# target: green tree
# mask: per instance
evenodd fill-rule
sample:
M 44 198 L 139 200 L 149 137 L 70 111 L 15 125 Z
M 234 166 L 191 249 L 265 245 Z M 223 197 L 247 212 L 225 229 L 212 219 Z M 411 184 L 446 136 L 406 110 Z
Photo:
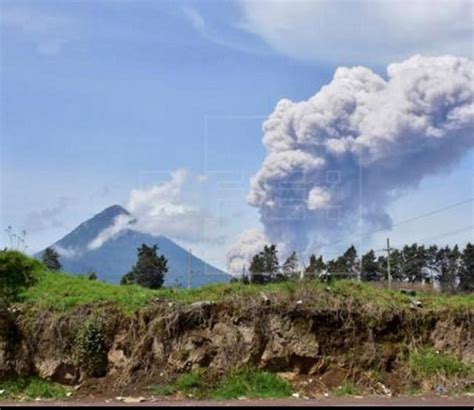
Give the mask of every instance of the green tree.
M 426 269 L 424 277 L 426 282 L 433 284 L 433 283 L 438 275 L 439 271 L 437 253 L 438 255 L 438 247 L 435 245 L 431 245 L 426 251 L 425 267 Z
M 438 280 L 440 284 L 441 288 L 444 292 L 453 292 L 456 287 L 457 276 L 459 268 L 461 257 L 461 253 L 460 253 L 457 245 L 456 244 L 452 250 L 448 245 L 444 248 L 439 249 L 438 254 L 438 261 L 439 269 Z
M 42 256 L 42 261 L 43 263 L 48 269 L 56 271 L 60 270 L 62 266 L 59 260 L 60 256 L 56 250 L 50 247 L 49 247 L 47 248 L 46 248 Z
M 397 249 L 392 249 L 390 253 L 390 267 L 391 277 L 393 281 L 404 281 L 406 278 L 404 274 L 403 267 L 403 260 L 401 251 Z M 378 257 L 378 264 L 380 271 L 381 275 L 381 279 L 388 280 L 388 269 L 387 258 L 384 254 Z
M 326 267 L 326 265 L 323 260 L 322 255 L 317 258 L 314 254 L 310 256 L 309 266 L 305 269 L 305 277 L 314 278 L 319 276 L 325 271 Z
M 403 266 L 404 274 L 409 282 L 413 283 L 416 282 L 422 282 L 425 277 L 425 272 L 424 268 L 427 264 L 427 254 L 424 246 L 419 246 L 415 243 L 409 246 L 405 245 L 402 251 L 403 262 Z
M 264 271 L 269 277 L 271 279 L 278 273 L 279 267 L 279 263 L 277 255 L 277 251 L 276 246 L 272 244 L 273 245 L 265 245 L 262 254 L 263 261 L 264 267 Z
M 258 254 L 254 256 L 251 262 L 249 269 L 251 273 L 251 282 L 261 284 L 270 282 L 276 278 L 279 270 L 279 263 L 277 255 L 277 251 L 276 246 L 272 244 L 273 245 L 265 245 L 262 251 Z
M 474 292 L 474 244 L 468 243 L 465 248 L 462 254 L 461 259 L 461 265 L 459 271 L 459 290 L 467 292 Z
M 362 261 L 362 266 L 361 279 L 364 281 L 376 281 L 381 279 L 382 275 L 380 268 L 375 256 L 375 251 L 371 250 L 364 255 L 363 254 Z
M 282 266 L 282 274 L 284 278 L 294 278 L 292 279 L 298 278 L 298 262 L 297 257 L 295 252 L 292 252 L 292 253 L 286 260 Z
M 344 253 L 343 255 L 339 257 L 335 260 L 329 262 L 328 266 L 331 276 L 333 275 L 339 278 L 351 278 L 355 276 L 358 272 L 357 261 L 357 251 L 352 244 Z
M 130 284 L 134 283 L 147 288 L 154 289 L 160 288 L 163 284 L 165 275 L 168 271 L 167 260 L 163 255 L 158 255 L 158 245 L 148 246 L 142 243 L 142 246 L 136 250 L 138 258 L 136 264 L 133 266 L 131 271 L 122 277 L 121 284 Z
M 262 253 L 253 256 L 249 269 L 251 276 L 251 280 L 250 278 L 251 283 L 262 284 L 266 283 L 268 278 L 265 275 L 265 267 L 263 259 Z

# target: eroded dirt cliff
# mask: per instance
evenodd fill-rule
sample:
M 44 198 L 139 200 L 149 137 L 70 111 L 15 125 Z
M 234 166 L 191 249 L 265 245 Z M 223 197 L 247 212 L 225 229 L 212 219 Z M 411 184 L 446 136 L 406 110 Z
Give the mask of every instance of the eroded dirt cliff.
M 405 392 L 411 382 L 407 362 L 410 351 L 428 346 L 442 353 L 448 353 L 467 363 L 474 363 L 474 345 L 473 341 L 474 315 L 470 309 L 423 310 L 387 308 L 369 309 L 360 305 L 347 303 L 330 307 L 318 306 L 304 300 L 251 297 L 216 303 L 206 302 L 182 305 L 159 300 L 131 315 L 126 315 L 112 305 L 82 306 L 66 314 L 38 310 L 20 305 L 0 307 L 0 375 L 35 375 L 65 384 L 90 386 L 99 391 L 164 382 L 177 374 L 205 367 L 209 376 L 217 378 L 235 368 L 243 366 L 255 367 L 281 373 L 296 382 L 303 383 L 308 394 L 333 388 L 350 379 L 368 387 L 382 384 L 395 393 Z

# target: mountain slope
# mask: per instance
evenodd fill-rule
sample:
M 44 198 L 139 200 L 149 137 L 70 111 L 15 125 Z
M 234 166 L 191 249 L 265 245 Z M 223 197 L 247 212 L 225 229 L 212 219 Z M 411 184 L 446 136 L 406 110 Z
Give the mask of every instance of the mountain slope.
M 90 271 L 96 272 L 99 279 L 112 283 L 119 283 L 122 276 L 129 271 L 131 267 L 136 261 L 137 248 L 144 243 L 148 245 L 158 244 L 159 253 L 164 255 L 168 260 L 169 271 L 165 276 L 165 286 L 176 285 L 187 286 L 189 266 L 191 263 L 191 286 L 196 287 L 211 283 L 229 282 L 231 276 L 194 256 L 165 236 L 154 236 L 130 230 L 125 230 L 96 249 L 88 249 L 87 245 L 102 231 L 113 224 L 116 217 L 125 214 L 130 214 L 123 208 L 115 204 L 81 224 L 71 232 L 53 245 L 61 255 L 60 261 L 65 271 L 76 274 L 84 274 Z M 35 256 L 41 256 L 41 252 Z

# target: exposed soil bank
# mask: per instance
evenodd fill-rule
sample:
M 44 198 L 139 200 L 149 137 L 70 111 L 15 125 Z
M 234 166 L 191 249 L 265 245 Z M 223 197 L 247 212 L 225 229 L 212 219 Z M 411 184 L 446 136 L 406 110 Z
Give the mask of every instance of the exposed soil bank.
M 349 380 L 369 393 L 386 394 L 385 388 L 395 395 L 416 387 L 428 392 L 441 382 L 448 391 L 465 391 L 473 381 L 456 379 L 417 381 L 411 375 L 407 361 L 411 351 L 427 345 L 442 353 L 448 353 L 469 364 L 474 364 L 474 311 L 464 308 L 436 311 L 386 308 L 370 309 L 347 303 L 323 309 L 306 301 L 288 298 L 268 299 L 258 297 L 215 303 L 197 303 L 190 305 L 179 305 L 157 300 L 149 307 L 127 317 L 112 305 L 81 307 L 66 315 L 50 312 L 40 312 L 26 306 L 0 307 L 0 377 L 35 375 L 65 384 L 76 385 L 80 382 L 85 390 L 103 394 L 168 382 L 178 374 L 200 368 L 206 368 L 208 377 L 216 379 L 235 368 L 246 365 L 280 373 L 307 397 L 334 389 Z

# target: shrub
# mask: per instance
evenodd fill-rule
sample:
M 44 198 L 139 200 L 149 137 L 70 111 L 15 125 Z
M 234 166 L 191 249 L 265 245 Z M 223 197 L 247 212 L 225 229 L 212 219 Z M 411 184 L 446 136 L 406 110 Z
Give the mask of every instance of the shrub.
M 99 318 L 93 317 L 86 320 L 86 321 L 79 331 L 76 337 L 76 360 L 80 367 L 88 376 L 95 377 L 101 377 L 106 373 L 107 361 L 107 352 L 105 330 L 104 322 Z
M 11 301 L 17 299 L 20 292 L 34 284 L 36 280 L 35 276 L 35 272 L 41 269 L 41 264 L 37 261 L 28 257 L 20 252 L 16 251 L 4 250 L 0 252 L 0 297 L 3 297 L 7 301 Z

